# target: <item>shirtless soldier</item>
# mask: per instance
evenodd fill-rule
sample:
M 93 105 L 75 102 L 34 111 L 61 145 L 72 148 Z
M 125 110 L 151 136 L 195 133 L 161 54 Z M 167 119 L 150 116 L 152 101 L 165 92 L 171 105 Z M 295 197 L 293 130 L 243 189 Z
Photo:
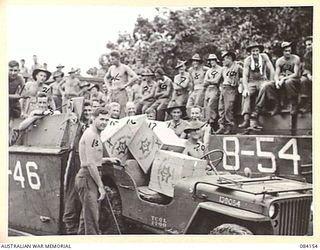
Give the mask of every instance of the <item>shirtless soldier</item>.
M 126 89 L 127 87 L 132 85 L 138 78 L 137 74 L 128 66 L 120 62 L 120 55 L 118 51 L 114 51 L 110 53 L 110 63 L 112 64 L 109 68 L 107 73 L 104 78 L 104 82 L 109 86 L 110 94 L 110 102 L 116 102 L 120 103 L 121 109 L 120 117 L 125 117 L 125 106 L 128 101 L 128 95 Z
M 106 127 L 109 118 L 108 111 L 103 108 L 97 108 L 92 115 L 92 124 L 86 129 L 81 138 L 79 144 L 79 152 L 81 167 L 76 177 L 75 183 L 75 187 L 82 205 L 82 210 L 81 214 L 78 234 L 94 235 L 100 233 L 99 226 L 99 202 L 105 198 L 106 192 L 101 179 L 100 169 L 104 163 L 115 164 L 120 164 L 120 160 L 116 158 L 107 158 L 103 157 L 103 145 L 100 136 L 101 131 Z

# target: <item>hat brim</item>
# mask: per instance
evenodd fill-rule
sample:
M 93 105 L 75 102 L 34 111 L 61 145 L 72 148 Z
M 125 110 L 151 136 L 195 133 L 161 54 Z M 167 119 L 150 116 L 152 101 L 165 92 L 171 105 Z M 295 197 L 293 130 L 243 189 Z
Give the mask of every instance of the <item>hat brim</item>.
M 188 61 L 184 61 L 182 63 L 181 61 L 178 65 L 177 63 L 177 66 L 174 68 L 177 69 L 183 66 L 186 66 L 187 62 Z
M 39 72 L 43 72 L 46 73 L 46 77 L 47 76 L 45 81 L 46 81 L 50 78 L 51 74 L 52 73 L 48 71 L 43 69 L 35 69 L 32 74 L 33 79 L 36 80 L 36 76 Z
M 288 47 L 291 47 L 293 43 L 294 42 L 289 42 L 287 45 L 283 46 L 280 47 L 283 49 L 284 49 Z
M 69 74 L 76 73 L 78 71 L 71 71 L 69 72 L 67 73 Z
M 212 61 L 216 60 L 218 63 L 219 59 L 217 58 L 208 58 L 207 61 Z
M 262 45 L 253 45 L 249 46 L 245 49 L 249 52 L 251 52 L 251 51 L 253 48 L 257 48 L 261 51 L 259 52 L 263 52 L 264 48 L 264 46 Z
M 169 114 L 170 114 L 173 109 L 179 109 L 181 110 L 183 114 L 182 117 L 186 116 L 187 115 L 186 108 L 185 106 L 176 106 L 172 107 L 169 107 L 164 110 Z
M 149 73 L 146 74 L 142 73 L 141 76 L 155 76 L 155 74 Z
M 229 56 L 231 56 L 234 62 L 236 58 L 236 54 L 233 52 L 228 52 L 222 55 L 222 59 L 223 61 L 224 57 Z

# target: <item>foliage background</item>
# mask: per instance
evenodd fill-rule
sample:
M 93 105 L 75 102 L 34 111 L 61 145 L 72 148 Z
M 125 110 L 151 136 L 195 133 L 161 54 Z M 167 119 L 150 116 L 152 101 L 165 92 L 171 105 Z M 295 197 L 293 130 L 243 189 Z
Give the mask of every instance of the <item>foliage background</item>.
M 152 21 L 141 17 L 137 18 L 134 30 L 132 34 L 124 33 L 120 34 L 116 43 L 108 42 L 106 45 L 108 49 L 116 49 L 120 51 L 122 60 L 125 64 L 135 65 L 135 58 L 140 58 L 144 67 L 154 69 L 162 66 L 169 76 L 174 76 L 174 67 L 178 59 L 183 60 L 189 60 L 194 53 L 199 53 L 201 57 L 205 59 L 209 53 L 215 53 L 219 57 L 222 51 L 229 50 L 234 50 L 237 54 L 237 60 L 242 61 L 247 54 L 245 49 L 251 41 L 255 41 L 264 44 L 266 52 L 270 55 L 273 61 L 282 54 L 280 47 L 281 41 L 290 41 L 294 42 L 294 52 L 302 57 L 304 49 L 303 41 L 306 36 L 312 35 L 313 25 L 313 7 L 272 7 L 238 8 L 207 8 L 199 7 L 173 11 L 167 8 L 157 8 L 157 14 Z M 100 64 L 108 64 L 107 56 L 106 54 L 104 63 L 101 56 Z

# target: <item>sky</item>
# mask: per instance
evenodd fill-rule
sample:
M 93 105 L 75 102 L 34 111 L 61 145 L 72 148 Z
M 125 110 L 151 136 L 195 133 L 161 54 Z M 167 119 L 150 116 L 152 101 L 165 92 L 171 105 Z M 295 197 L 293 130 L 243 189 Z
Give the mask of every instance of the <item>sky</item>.
M 109 41 L 115 42 L 118 36 L 119 31 L 132 33 L 135 22 L 139 14 L 152 20 L 156 13 L 155 7 L 131 7 L 97 6 L 39 6 L 8 5 L 6 11 L 7 61 L 12 59 L 20 61 L 22 58 L 26 60 L 26 66 L 30 67 L 33 62 L 32 57 L 34 54 L 38 56 L 38 62 L 42 64 L 46 61 L 49 70 L 54 71 L 56 66 L 61 63 L 66 66 L 65 72 L 72 68 L 81 68 L 81 73 L 85 76 L 88 69 L 95 66 L 99 68 L 98 60 L 100 55 L 107 52 L 106 43 Z

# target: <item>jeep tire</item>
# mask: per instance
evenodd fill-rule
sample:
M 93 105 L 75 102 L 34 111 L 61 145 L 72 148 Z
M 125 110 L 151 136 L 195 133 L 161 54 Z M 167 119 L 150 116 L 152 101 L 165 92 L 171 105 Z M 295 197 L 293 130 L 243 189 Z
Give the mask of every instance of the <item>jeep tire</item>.
M 244 227 L 240 226 L 236 224 L 223 224 L 215 228 L 211 231 L 208 233 L 211 235 L 253 235 L 253 233 L 251 231 Z

